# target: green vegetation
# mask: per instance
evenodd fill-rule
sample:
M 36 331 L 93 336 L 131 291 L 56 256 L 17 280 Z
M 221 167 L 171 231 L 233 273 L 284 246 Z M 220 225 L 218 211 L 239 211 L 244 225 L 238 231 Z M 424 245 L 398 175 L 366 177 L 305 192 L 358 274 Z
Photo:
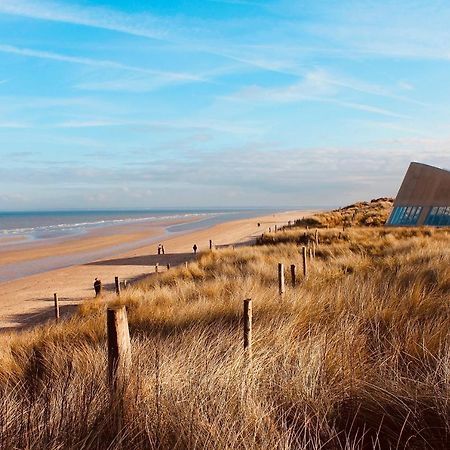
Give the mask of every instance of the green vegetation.
M 386 211 L 367 204 L 314 217 L 321 225 L 315 259 L 310 261 L 307 279 L 302 278 L 300 244 L 312 243 L 315 230 L 297 226 L 264 236 L 259 246 L 220 250 L 199 255 L 197 262 L 151 277 L 123 292 L 119 301 L 113 296 L 85 302 L 76 316 L 57 325 L 49 325 L 16 335 L 4 336 L 0 352 L 0 447 L 7 449 L 279 449 L 447 449 L 450 445 L 450 238 L 448 230 L 402 229 L 352 226 L 344 229 L 334 216 L 350 211 L 359 224 L 373 217 L 373 223 L 381 223 Z M 113 416 L 109 403 L 106 376 L 105 306 L 118 301 L 128 306 L 133 352 L 133 371 L 125 397 L 125 430 L 120 440 L 111 433 Z M 242 302 L 249 297 L 253 299 L 253 362 L 246 365 L 242 345 Z M 283 299 L 277 293 L 277 263 L 298 265 L 298 287 L 287 286 Z

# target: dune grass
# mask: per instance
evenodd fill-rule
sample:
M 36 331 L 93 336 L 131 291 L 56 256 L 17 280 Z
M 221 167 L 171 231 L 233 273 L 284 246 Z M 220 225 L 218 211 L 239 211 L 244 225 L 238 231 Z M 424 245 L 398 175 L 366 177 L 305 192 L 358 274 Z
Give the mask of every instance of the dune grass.
M 299 244 L 310 242 L 315 231 L 293 226 L 281 232 L 267 235 L 259 246 L 220 250 L 201 254 L 196 262 L 153 276 L 124 291 L 119 300 L 114 296 L 85 302 L 75 316 L 65 322 L 3 337 L 0 353 L 0 449 L 286 449 L 445 449 L 450 447 L 450 236 L 447 230 L 362 227 L 320 229 L 320 242 L 306 280 L 300 275 L 301 259 Z M 119 436 L 111 431 L 115 413 L 110 406 L 106 375 L 105 307 L 117 303 L 127 305 L 132 341 L 133 372 L 125 393 L 124 430 Z M 242 304 L 245 298 L 253 299 L 253 363 L 246 363 L 242 342 Z M 293 289 L 288 283 L 283 299 L 277 293 L 277 263 L 298 265 L 298 285 Z

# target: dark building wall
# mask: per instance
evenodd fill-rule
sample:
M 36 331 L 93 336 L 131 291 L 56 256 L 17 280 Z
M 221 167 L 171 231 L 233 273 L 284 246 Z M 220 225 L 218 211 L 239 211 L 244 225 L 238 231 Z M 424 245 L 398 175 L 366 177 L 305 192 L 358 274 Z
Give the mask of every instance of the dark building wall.
M 450 172 L 446 170 L 415 162 L 411 162 L 400 188 L 394 203 L 394 209 L 388 222 L 388 225 L 396 225 L 396 223 L 389 223 L 399 218 L 393 215 L 399 207 L 421 207 L 420 212 L 417 212 L 417 217 L 414 223 L 408 225 L 421 225 L 425 223 L 429 214 L 433 207 L 448 207 L 450 212 Z M 442 208 L 438 211 L 442 212 Z
M 408 205 L 437 206 L 446 206 L 450 204 L 450 172 L 446 170 L 423 164 L 412 162 L 409 167 L 395 200 L 394 205 Z

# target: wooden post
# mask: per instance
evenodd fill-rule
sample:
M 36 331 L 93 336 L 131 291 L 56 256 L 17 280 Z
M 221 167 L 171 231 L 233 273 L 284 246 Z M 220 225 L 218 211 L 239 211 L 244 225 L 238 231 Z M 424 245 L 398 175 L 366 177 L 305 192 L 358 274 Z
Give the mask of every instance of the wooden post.
M 167 270 L 170 270 L 170 266 L 171 267 L 169 262 L 167 265 Z
M 59 321 L 60 317 L 59 304 L 58 296 L 57 293 L 54 293 L 54 302 L 55 316 L 55 320 L 58 321 Z
M 307 253 L 306 248 L 304 245 L 302 249 L 303 263 L 303 274 L 305 278 L 307 275 Z
M 274 232 L 276 233 L 278 229 L 276 223 L 274 227 Z
M 155 273 L 158 273 L 159 267 L 159 263 L 156 263 L 155 266 Z
M 284 269 L 284 265 L 281 263 L 279 263 L 278 266 L 278 280 L 279 294 L 282 295 L 284 294 L 285 290 L 285 284 Z
M 107 309 L 107 326 L 108 348 L 108 379 L 110 388 L 114 391 L 118 388 L 125 388 L 124 382 L 129 373 L 131 366 L 131 347 L 126 308 L 124 306 Z
M 123 415 L 125 391 L 128 384 L 128 378 L 131 371 L 131 346 L 126 309 L 123 305 L 122 307 L 110 308 L 107 309 L 108 367 L 108 383 L 110 390 L 111 407 L 115 417 L 114 430 L 116 434 L 122 433 L 124 416 Z
M 296 267 L 293 263 L 290 267 L 291 275 L 291 279 L 292 287 L 295 288 L 296 284 Z
M 311 262 L 313 258 L 313 252 L 311 246 L 309 249 L 309 258 Z
M 249 360 L 252 356 L 252 300 L 247 298 L 244 302 L 244 350 L 247 354 Z
M 186 270 L 188 267 L 188 263 L 189 262 L 185 261 L 185 266 Z
M 319 243 L 319 235 L 317 227 L 315 230 L 315 245 L 318 245 Z
M 115 291 L 117 295 L 120 295 L 120 287 L 119 278 L 117 275 L 115 278 Z
M 314 260 L 316 256 L 316 243 L 313 242 L 312 250 L 313 256 Z
M 209 241 L 209 248 L 211 251 L 213 247 L 213 243 L 211 239 Z

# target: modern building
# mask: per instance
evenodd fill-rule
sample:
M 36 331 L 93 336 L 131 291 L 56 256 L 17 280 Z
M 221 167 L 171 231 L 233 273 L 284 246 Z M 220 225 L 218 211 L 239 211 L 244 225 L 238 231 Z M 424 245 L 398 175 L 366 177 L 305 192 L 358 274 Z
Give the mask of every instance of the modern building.
M 394 207 L 386 224 L 388 226 L 418 226 L 422 225 L 435 226 L 450 226 L 450 171 L 420 163 L 412 162 L 409 167 L 397 195 L 394 203 Z

